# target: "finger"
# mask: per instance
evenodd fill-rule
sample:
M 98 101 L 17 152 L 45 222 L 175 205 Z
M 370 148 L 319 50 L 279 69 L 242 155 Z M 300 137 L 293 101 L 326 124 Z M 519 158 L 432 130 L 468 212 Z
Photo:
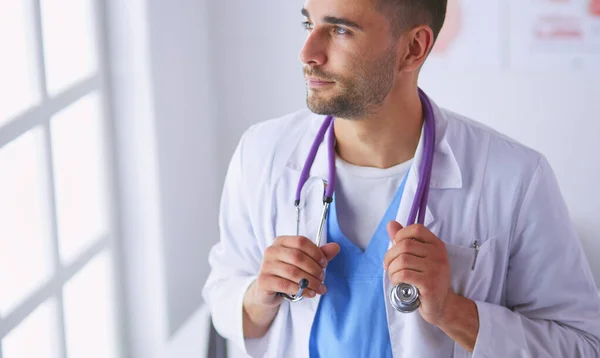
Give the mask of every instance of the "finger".
M 398 221 L 393 220 L 389 222 L 388 223 L 386 227 L 389 238 L 392 242 L 395 242 L 395 238 L 397 233 L 404 228 L 402 226 Z
M 390 263 L 400 255 L 406 253 L 419 257 L 423 258 L 428 257 L 429 250 L 431 249 L 431 245 L 414 240 L 410 239 L 405 239 L 396 244 L 385 254 L 383 266 L 387 270 Z
M 270 294 L 283 293 L 287 294 L 291 296 L 296 294 L 299 289 L 299 282 L 294 282 L 285 278 L 273 275 L 265 275 L 259 283 L 259 287 L 265 291 Z M 316 296 L 316 292 L 310 288 L 308 288 L 303 291 L 303 296 L 312 298 Z
M 424 282 L 425 274 L 423 273 L 407 269 L 395 272 L 394 274 L 390 276 L 390 281 L 393 285 L 397 285 L 401 283 L 405 283 L 410 284 L 416 287 L 421 291 L 420 287 L 423 287 L 422 282 Z
M 339 244 L 335 243 L 330 243 L 323 245 L 321 248 L 321 250 L 324 254 L 328 262 L 332 260 L 340 251 L 340 247 Z
M 388 270 L 388 274 L 390 277 L 395 273 L 399 271 L 407 269 L 410 270 L 425 273 L 427 267 L 427 263 L 424 259 L 410 254 L 405 253 L 401 254 L 389 264 Z
M 324 273 L 317 276 L 312 275 L 295 266 L 288 264 L 289 263 L 278 261 L 280 262 L 269 263 L 265 269 L 271 274 L 277 276 L 281 277 L 296 283 L 296 290 L 298 290 L 298 285 L 301 279 L 306 278 L 309 282 L 308 288 L 313 290 L 318 293 L 321 293 L 323 290 Z
M 264 265 L 271 263 L 283 262 L 293 266 L 305 272 L 314 277 L 319 278 L 323 274 L 324 268 L 303 252 L 299 250 L 286 247 L 271 247 L 265 255 L 265 261 Z
M 403 240 L 408 239 L 414 239 L 421 242 L 426 243 L 432 244 L 439 240 L 431 231 L 424 226 L 420 224 L 415 224 L 406 227 L 398 232 L 395 237 L 395 242 L 398 243 Z
M 313 242 L 306 237 L 298 236 L 284 237 L 279 241 L 280 245 L 285 247 L 302 251 L 319 265 L 324 268 L 327 264 L 327 259 L 321 249 Z

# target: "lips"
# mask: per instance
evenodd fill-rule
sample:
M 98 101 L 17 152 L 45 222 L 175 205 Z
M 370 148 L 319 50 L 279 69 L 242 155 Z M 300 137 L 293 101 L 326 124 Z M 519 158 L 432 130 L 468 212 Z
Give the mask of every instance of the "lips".
M 328 80 L 315 77 L 306 77 L 307 80 L 313 82 L 333 83 L 333 81 Z
M 329 85 L 335 83 L 335 82 L 317 78 L 313 77 L 307 77 L 306 79 L 308 84 L 313 87 L 317 87 Z

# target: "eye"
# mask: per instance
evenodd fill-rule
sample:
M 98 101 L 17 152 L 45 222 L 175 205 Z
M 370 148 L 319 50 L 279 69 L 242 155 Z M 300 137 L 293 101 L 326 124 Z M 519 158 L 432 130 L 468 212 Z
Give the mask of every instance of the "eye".
M 335 26 L 334 31 L 335 34 L 343 36 L 344 35 L 349 35 L 350 33 L 350 31 L 344 28 L 340 27 L 336 27 Z
M 302 22 L 302 26 L 304 30 L 311 30 L 315 27 L 314 26 L 311 22 L 307 21 L 303 21 L 305 22 Z

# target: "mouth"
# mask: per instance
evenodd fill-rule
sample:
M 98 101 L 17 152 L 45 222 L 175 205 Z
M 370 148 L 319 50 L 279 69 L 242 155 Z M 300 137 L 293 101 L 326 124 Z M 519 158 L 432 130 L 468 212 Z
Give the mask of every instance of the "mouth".
M 330 81 L 329 81 L 313 77 L 307 77 L 306 80 L 309 87 L 316 88 L 328 86 L 333 84 L 336 82 Z

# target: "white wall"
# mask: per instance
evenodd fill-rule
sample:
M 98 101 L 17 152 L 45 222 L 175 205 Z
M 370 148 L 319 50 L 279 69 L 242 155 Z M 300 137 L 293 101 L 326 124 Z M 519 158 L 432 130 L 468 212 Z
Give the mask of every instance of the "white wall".
M 302 69 L 298 60 L 298 55 L 305 34 L 301 27 L 302 18 L 299 12 L 303 4 L 302 0 L 268 1 L 209 1 L 209 9 L 210 49 L 212 69 L 214 74 L 212 85 L 215 92 L 215 119 L 218 126 L 219 150 L 219 175 L 223 176 L 231 155 L 242 132 L 251 124 L 296 110 L 305 106 L 305 90 Z
M 216 189 L 218 179 L 215 175 L 216 157 L 216 122 L 212 114 L 213 95 L 209 83 L 208 44 L 206 2 L 197 0 L 153 0 L 148 2 L 150 57 L 152 72 L 160 180 L 168 312 L 170 332 L 176 331 L 200 306 L 202 285 L 208 273 L 208 243 L 217 242 L 217 209 L 220 196 Z
M 127 300 L 127 336 L 123 338 L 127 347 L 126 357 L 138 358 L 203 357 L 207 349 L 208 329 L 207 313 L 201 306 L 201 288 L 208 272 L 207 259 L 209 244 L 217 241 L 216 209 L 218 205 L 217 178 L 215 174 L 215 121 L 211 114 L 211 96 L 208 78 L 206 17 L 205 0 L 182 0 L 175 3 L 165 0 L 106 0 L 110 79 L 112 91 L 115 144 L 120 203 L 120 232 Z
M 544 153 L 554 168 L 595 275 L 596 281 L 600 283 L 600 223 L 600 194 L 596 184 L 600 181 L 600 142 L 594 139 L 600 129 L 600 65 L 586 72 L 554 71 L 527 73 L 517 71 L 490 69 L 471 70 L 442 63 L 435 66 L 425 66 L 420 85 L 438 104 L 472 117 Z M 304 87 L 298 55 L 305 35 L 300 26 L 302 1 L 272 1 L 261 2 L 217 1 L 209 3 L 212 59 L 217 76 L 214 83 L 217 99 L 215 112 L 220 134 L 220 173 L 225 172 L 225 166 L 242 131 L 253 123 L 294 111 L 304 106 Z
M 123 339 L 127 357 L 158 358 L 163 344 L 166 328 L 163 261 L 161 257 L 162 245 L 161 239 L 162 225 L 159 195 L 158 164 L 156 160 L 157 151 L 150 71 L 145 0 L 132 0 L 126 4 L 118 0 L 107 0 L 106 5 L 108 54 L 107 58 L 110 68 L 110 79 L 114 141 L 117 169 L 121 247 L 122 253 L 123 281 L 125 285 L 127 333 Z

